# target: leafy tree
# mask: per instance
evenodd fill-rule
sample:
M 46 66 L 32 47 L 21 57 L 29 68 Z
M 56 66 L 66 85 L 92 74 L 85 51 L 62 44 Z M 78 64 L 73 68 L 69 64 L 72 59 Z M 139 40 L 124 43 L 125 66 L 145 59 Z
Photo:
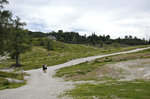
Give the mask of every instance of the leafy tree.
M 108 35 L 107 34 L 106 39 L 110 39 L 110 36 Z
M 52 44 L 51 43 L 49 39 L 47 42 L 47 49 L 48 51 L 53 50 Z
M 7 52 L 9 49 L 9 45 L 10 47 L 11 42 L 12 38 L 11 40 L 12 25 L 12 13 L 10 11 L 2 9 L 4 8 L 4 4 L 8 4 L 8 1 L 6 0 L 0 0 L 0 47 L 1 45 L 0 50 L 0 55 L 4 55 L 4 52 Z
M 44 46 L 44 40 L 40 38 L 40 45 L 43 46 Z
M 60 37 L 59 40 L 59 41 L 64 42 L 64 40 L 65 42 L 64 37 Z
M 125 35 L 125 39 L 128 39 L 130 37 L 126 36 Z
M 77 41 L 76 37 L 73 37 L 72 42 L 74 45 L 75 43 L 76 45 Z
M 17 17 L 13 22 L 14 27 L 13 34 L 13 41 L 11 47 L 11 51 L 10 52 L 11 58 L 12 58 L 16 60 L 16 64 L 13 65 L 16 66 L 21 66 L 21 63 L 20 65 L 19 60 L 20 54 L 24 53 L 29 50 L 30 50 L 31 47 L 25 43 L 28 41 L 28 34 L 24 29 L 23 31 L 23 26 L 26 24 L 24 22 L 20 22 L 20 18 Z
M 40 32 L 35 32 L 29 31 L 29 36 L 32 38 L 39 38 L 46 37 L 46 33 Z
M 133 39 L 134 38 L 130 35 L 129 34 L 129 39 Z
M 0 9 L 4 8 L 3 4 L 6 4 L 10 3 L 6 0 L 0 0 Z
M 62 34 L 63 32 L 63 30 L 58 30 L 58 33 Z
M 90 44 L 96 46 L 103 47 L 103 43 L 104 44 L 110 45 L 117 42 L 121 45 L 137 45 L 148 44 L 149 42 L 144 39 L 134 38 L 130 35 L 129 36 L 125 36 L 124 38 L 111 39 L 109 35 L 105 36 L 106 35 L 100 35 L 98 36 L 94 33 L 91 34 L 93 35 L 85 36 L 87 35 L 83 36 L 80 35 L 76 32 L 63 32 L 63 30 L 59 30 L 58 32 L 53 31 L 48 33 L 49 34 L 44 33 L 40 33 L 40 36 L 39 33 L 31 32 L 30 36 L 31 35 L 36 35 L 33 37 L 37 37 L 39 38 L 44 36 L 42 35 L 51 36 L 49 35 L 54 36 L 58 39 L 56 40 L 67 43 L 83 44 L 89 45 L 87 44 Z

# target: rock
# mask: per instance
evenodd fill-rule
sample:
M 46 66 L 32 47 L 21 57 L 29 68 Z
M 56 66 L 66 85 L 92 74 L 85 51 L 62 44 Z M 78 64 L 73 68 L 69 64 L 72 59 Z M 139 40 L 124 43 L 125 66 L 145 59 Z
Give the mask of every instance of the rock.
M 21 83 L 25 82 L 23 80 L 19 80 L 8 78 L 5 79 L 9 81 L 10 82 Z

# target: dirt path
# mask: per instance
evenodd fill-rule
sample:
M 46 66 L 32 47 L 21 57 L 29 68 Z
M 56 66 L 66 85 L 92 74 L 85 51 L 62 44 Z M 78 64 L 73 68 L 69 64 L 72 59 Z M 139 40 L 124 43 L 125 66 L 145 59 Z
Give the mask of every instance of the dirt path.
M 77 64 L 87 61 L 95 60 L 95 59 L 108 56 L 120 54 L 135 52 L 146 49 L 150 48 L 150 47 L 146 48 L 137 49 L 129 51 L 114 53 L 113 54 L 101 55 L 89 57 L 83 58 L 72 60 L 68 62 L 62 64 L 49 67 L 47 73 L 43 73 L 42 70 L 43 69 L 38 69 L 25 71 L 31 75 L 26 79 L 28 80 L 28 84 L 19 88 L 13 89 L 1 90 L 0 93 L 0 99 L 60 99 L 57 96 L 65 90 L 68 89 L 73 88 L 73 83 L 75 82 L 67 81 L 67 82 L 62 80 L 62 79 L 57 78 L 53 78 L 54 73 L 55 75 L 55 70 L 60 68 Z M 64 99 L 66 99 L 65 97 Z

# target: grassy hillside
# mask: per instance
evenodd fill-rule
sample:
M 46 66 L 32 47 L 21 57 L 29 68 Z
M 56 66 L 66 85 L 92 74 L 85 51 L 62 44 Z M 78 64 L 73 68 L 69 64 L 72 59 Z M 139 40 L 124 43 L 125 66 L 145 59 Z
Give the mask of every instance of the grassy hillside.
M 56 76 L 65 78 L 67 80 L 71 80 L 75 81 L 86 80 L 84 81 L 92 80 L 95 82 L 93 83 L 77 84 L 75 88 L 75 89 L 67 91 L 65 92 L 67 93 L 63 94 L 73 98 L 74 99 L 102 99 L 100 98 L 109 99 L 149 99 L 150 97 L 150 80 L 140 79 L 128 81 L 117 81 L 122 78 L 119 78 L 121 74 L 127 75 L 126 73 L 124 74 L 122 69 L 120 68 L 117 69 L 117 71 L 112 68 L 110 68 L 107 66 L 109 63 L 109 66 L 113 66 L 114 63 L 137 59 L 150 59 L 150 49 L 149 49 L 138 52 L 136 52 L 127 54 L 111 56 L 103 58 L 98 59 L 93 61 L 82 63 L 81 64 L 63 68 L 57 70 Z M 134 66 L 133 64 L 131 68 L 140 67 L 142 67 L 140 69 L 144 67 L 143 65 L 147 63 L 143 63 Z M 114 77 L 112 76 L 109 75 L 114 75 Z
M 76 65 L 71 66 L 62 68 L 58 70 L 57 69 L 56 76 L 61 77 L 66 77 L 67 80 L 97 80 L 95 81 L 100 80 L 102 79 L 97 78 L 95 72 L 98 68 L 103 68 L 106 64 L 110 64 L 118 62 L 130 60 L 137 59 L 141 59 L 150 58 L 150 49 L 146 49 L 148 50 L 142 50 L 144 51 L 137 52 L 126 54 L 111 56 L 98 59 L 88 62 L 83 63 Z
M 30 44 L 32 44 L 32 50 L 24 54 L 22 54 L 19 60 L 20 60 L 22 65 L 23 65 L 23 69 L 27 70 L 32 69 L 42 68 L 42 64 L 47 64 L 48 66 L 52 66 L 58 64 L 63 63 L 70 60 L 77 58 L 85 57 L 90 56 L 102 54 L 106 54 L 115 52 L 129 50 L 140 47 L 146 47 L 144 46 L 136 46 L 120 47 L 108 46 L 106 45 L 105 47 L 101 48 L 89 46 L 74 44 L 68 44 L 56 41 L 50 40 L 50 42 L 53 48 L 53 50 L 49 51 L 46 49 L 47 39 L 43 38 L 35 38 L 30 41 Z M 11 59 L 7 59 L 7 60 L 0 63 L 0 68 L 5 68 L 11 66 L 14 62 L 15 61 Z M 41 46 L 42 45 L 44 46 Z

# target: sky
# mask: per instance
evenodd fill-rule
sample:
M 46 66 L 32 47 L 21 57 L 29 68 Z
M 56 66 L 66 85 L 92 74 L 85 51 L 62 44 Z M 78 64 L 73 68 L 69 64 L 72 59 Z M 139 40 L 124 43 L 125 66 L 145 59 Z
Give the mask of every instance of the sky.
M 48 32 L 61 30 L 66 31 L 73 31 L 77 32 L 82 35 L 87 34 L 85 35 L 90 35 L 94 33 L 98 35 L 108 35 L 112 38 L 124 37 L 126 35 L 131 35 L 140 38 L 150 39 L 150 0 L 9 0 L 9 4 L 5 7 L 13 12 L 13 16 L 17 16 L 27 23 L 27 24 L 26 28 L 33 31 L 37 31 Z

